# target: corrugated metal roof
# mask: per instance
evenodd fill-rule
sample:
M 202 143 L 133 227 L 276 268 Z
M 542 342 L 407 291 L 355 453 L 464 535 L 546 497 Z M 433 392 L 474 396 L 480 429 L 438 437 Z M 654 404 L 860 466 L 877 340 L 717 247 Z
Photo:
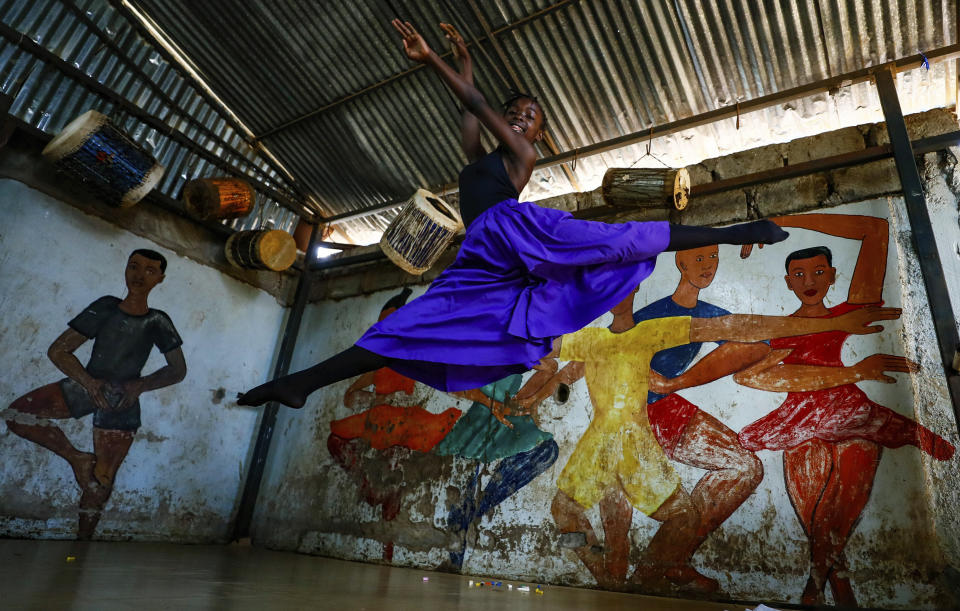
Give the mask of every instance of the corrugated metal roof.
M 610 0 L 381 1 L 375 0 L 319 4 L 305 0 L 227 2 L 176 0 L 134 0 L 195 62 L 207 81 L 266 143 L 331 216 L 403 198 L 417 186 L 432 188 L 454 182 L 465 159 L 459 149 L 457 105 L 434 75 L 407 62 L 389 22 L 395 15 L 415 23 L 435 51 L 448 49 L 436 24 L 443 21 L 455 24 L 474 46 L 477 85 L 494 101 L 516 86 L 537 93 L 546 103 L 556 151 L 566 151 L 728 105 L 956 42 L 956 0 L 803 0 L 796 2 L 670 0 L 625 2 Z M 652 145 L 668 163 L 700 161 L 673 149 L 695 141 L 697 150 L 706 153 L 711 139 L 752 143 L 766 130 L 777 140 L 792 115 L 815 116 L 814 108 L 834 113 L 848 102 L 820 97 L 750 116 L 750 136 L 730 136 L 724 124 L 656 140 Z M 583 190 L 595 186 L 607 164 L 633 164 L 647 152 L 644 145 L 580 161 L 572 172 Z M 526 195 L 537 198 L 572 189 L 560 167 L 536 172 Z M 346 223 L 347 232 L 361 241 L 373 240 L 393 214 L 385 213 Z M 934 71 L 939 84 L 924 87 L 942 92 L 931 104 L 948 105 L 952 66 Z M 857 86 L 851 97 L 872 96 L 869 87 Z M 504 55 L 490 41 L 485 31 L 492 32 Z
M 356 0 L 344 3 L 303 0 L 129 0 L 184 52 L 210 87 L 293 175 L 298 186 L 330 217 L 405 198 L 417 187 L 437 189 L 454 182 L 465 159 L 459 148 L 457 103 L 435 75 L 407 60 L 389 20 L 397 16 L 415 23 L 433 48 L 445 55 L 448 48 L 436 23 L 454 23 L 472 46 L 477 85 L 494 102 L 515 88 L 533 92 L 545 102 L 554 149 L 541 145 L 545 157 L 862 68 L 957 43 L 957 0 L 800 0 L 793 2 L 754 0 Z M 597 186 L 607 166 L 695 163 L 709 157 L 849 125 L 874 121 L 881 116 L 872 86 L 860 84 L 744 115 L 739 123 L 729 120 L 652 140 L 650 157 L 643 143 L 536 172 L 523 196 L 533 199 Z M 898 84 L 904 113 L 953 104 L 957 92 L 954 61 L 898 76 Z M 387 211 L 341 224 L 342 231 L 358 244 L 374 241 L 395 213 Z M 85 5 L 102 7 L 103 3 L 87 0 Z
M 186 181 L 197 177 L 230 175 L 230 167 L 261 187 L 252 215 L 224 223 L 237 230 L 266 226 L 291 231 L 298 215 L 262 191 L 272 189 L 297 209 L 300 198 L 291 188 L 286 177 L 262 157 L 219 108 L 201 94 L 197 87 L 148 40 L 139 34 L 130 19 L 103 0 L 9 0 L 0 3 L 0 91 L 14 99 L 8 112 L 28 124 L 53 136 L 68 123 L 89 109 L 98 110 L 167 168 L 157 189 L 176 201 Z M 141 113 L 153 119 L 148 125 Z

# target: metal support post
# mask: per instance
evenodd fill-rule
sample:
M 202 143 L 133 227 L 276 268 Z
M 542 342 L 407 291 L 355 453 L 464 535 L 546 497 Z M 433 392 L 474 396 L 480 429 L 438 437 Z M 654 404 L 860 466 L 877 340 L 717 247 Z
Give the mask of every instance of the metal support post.
M 252 519 L 275 426 L 279 404 L 271 402 L 264 406 L 263 412 L 238 511 L 234 524 L 232 540 L 238 540 L 249 536 Z M 273 378 L 278 378 L 288 374 L 303 315 L 310 293 L 313 275 L 309 262 L 313 257 L 321 234 L 320 225 L 314 225 L 296 292 L 294 302 L 285 325 Z
M 911 229 L 911 237 L 919 262 L 922 276 L 928 297 L 935 330 L 940 348 L 941 362 L 947 380 L 955 415 L 960 427 L 960 376 L 953 367 L 954 358 L 960 343 L 954 315 L 925 200 L 922 183 L 896 91 L 893 71 L 889 69 L 880 69 L 874 75 L 901 184 Z

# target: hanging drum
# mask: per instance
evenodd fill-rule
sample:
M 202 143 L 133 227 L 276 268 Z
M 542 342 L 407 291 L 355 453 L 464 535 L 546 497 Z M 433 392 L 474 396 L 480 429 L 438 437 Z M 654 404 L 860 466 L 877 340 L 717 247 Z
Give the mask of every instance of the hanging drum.
M 445 202 L 426 190 L 420 189 L 413 195 L 387 229 L 380 240 L 380 246 L 385 255 L 399 267 L 411 274 L 422 274 L 433 265 L 463 226 L 458 212 Z
M 243 217 L 249 214 L 253 207 L 255 200 L 255 192 L 252 186 L 247 181 L 237 178 L 202 178 L 192 180 L 184 187 L 183 200 L 185 209 L 192 216 L 200 220 L 230 219 Z
M 604 201 L 609 205 L 621 207 L 650 208 L 673 207 L 682 211 L 688 204 L 690 192 L 690 183 L 689 174 L 686 169 L 656 168 L 609 168 L 605 174 L 602 184 L 601 191 Z
M 296 244 L 293 238 L 289 233 L 279 230 L 251 230 L 236 232 L 229 237 L 225 246 L 225 254 L 229 263 L 236 267 L 251 269 L 282 271 L 290 267 L 296 259 L 297 253 Z
M 42 154 L 53 162 L 61 169 L 80 180 L 109 204 L 121 208 L 132 206 L 142 199 L 159 182 L 165 168 L 112 124 L 106 116 L 92 109 L 71 122 L 43 148 Z

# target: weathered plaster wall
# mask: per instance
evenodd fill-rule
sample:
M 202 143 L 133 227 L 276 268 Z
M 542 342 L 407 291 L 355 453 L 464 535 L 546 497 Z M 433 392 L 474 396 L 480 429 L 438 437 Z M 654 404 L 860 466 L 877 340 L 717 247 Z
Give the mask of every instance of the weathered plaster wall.
M 314 394 L 302 411 L 282 410 L 254 525 L 255 541 L 274 547 L 344 558 L 450 570 L 452 553 L 466 546 L 461 571 L 543 582 L 593 586 L 596 582 L 571 549 L 578 543 L 558 530 L 550 513 L 558 476 L 594 413 L 583 380 L 572 385 L 566 402 L 555 396 L 541 405 L 539 426 L 555 439 L 560 454 L 549 468 L 472 524 L 463 536 L 451 528 L 450 508 L 459 505 L 474 476 L 482 489 L 493 484 L 504 462 L 485 462 L 396 448 L 363 450 L 335 461 L 328 444 L 331 422 L 354 414 L 362 407 L 346 405 L 347 380 Z M 876 352 L 907 356 L 921 364 L 917 375 L 894 374 L 897 383 L 863 382 L 858 385 L 871 399 L 917 421 L 957 445 L 957 425 L 939 368 L 935 338 L 901 197 L 872 196 L 897 189 L 892 162 L 880 162 L 727 195 L 744 214 L 740 218 L 822 208 L 828 213 L 865 215 L 889 219 L 890 237 L 883 294 L 886 305 L 905 308 L 901 321 L 886 324 L 883 333 L 848 339 L 843 350 L 844 363 L 852 364 Z M 953 508 L 960 505 L 957 457 L 941 463 L 910 446 L 883 450 L 872 493 L 846 549 L 850 577 L 860 605 L 887 608 L 948 608 L 959 604 L 954 588 L 960 532 Z M 720 582 L 719 598 L 799 603 L 809 568 L 809 545 L 785 491 L 781 451 L 758 451 L 765 474 L 758 488 L 704 543 L 693 558 L 695 568 Z M 784 286 L 783 260 L 787 252 L 821 244 L 833 249 L 839 280 L 826 299 L 829 306 L 844 300 L 859 249 L 857 242 L 794 228 L 788 241 L 757 251 L 742 261 L 736 248 L 721 246 L 719 272 L 701 298 L 735 312 L 784 315 L 797 309 L 796 297 Z M 350 345 L 398 290 L 393 288 L 334 302 L 319 302 L 308 309 L 292 367 L 305 367 Z M 948 152 L 928 156 L 923 167 L 951 294 L 959 296 L 956 156 Z M 730 377 L 679 393 L 736 431 L 779 406 L 786 395 L 740 387 Z M 855 149 L 883 137 L 875 125 L 823 136 L 787 144 L 792 162 Z M 680 276 L 670 255 L 661 255 L 655 273 L 640 287 L 634 309 L 672 292 Z M 782 159 L 750 151 L 738 154 L 739 162 L 718 158 L 701 164 L 724 177 L 782 165 Z M 634 568 L 659 523 L 634 510 L 630 534 L 630 564 Z M 423 407 L 437 415 L 452 406 L 466 411 L 470 402 L 417 387 Z M 956 120 L 945 113 L 911 123 L 914 138 L 956 129 Z M 688 491 L 705 472 L 673 462 Z M 586 512 L 602 540 L 599 510 L 595 507 Z M 353 281 L 365 293 L 377 284 L 362 277 Z M 716 196 L 704 214 L 730 205 Z M 604 328 L 612 318 L 607 314 L 592 324 Z M 685 596 L 676 588 L 667 594 Z
M 235 510 L 260 411 L 238 408 L 231 400 L 236 393 L 267 378 L 285 312 L 274 297 L 13 180 L 0 180 L 0 312 L 0 352 L 5 366 L 0 377 L 0 408 L 31 390 L 64 377 L 45 356 L 50 343 L 67 328 L 67 322 L 100 295 L 125 296 L 124 269 L 129 252 L 137 248 L 153 248 L 169 259 L 166 279 L 150 295 L 150 306 L 167 312 L 182 336 L 188 375 L 182 383 L 142 395 L 142 425 L 121 468 L 95 537 L 101 538 L 197 542 L 226 540 L 231 515 Z M 78 488 L 67 462 L 49 452 L 10 433 L 3 425 L 0 442 L 0 536 L 70 538 L 76 533 Z M 57 421 L 78 449 L 91 451 L 92 417 Z M 165 363 L 155 348 L 143 372 L 150 373 Z M 88 342 L 76 352 L 85 364 L 92 342 Z

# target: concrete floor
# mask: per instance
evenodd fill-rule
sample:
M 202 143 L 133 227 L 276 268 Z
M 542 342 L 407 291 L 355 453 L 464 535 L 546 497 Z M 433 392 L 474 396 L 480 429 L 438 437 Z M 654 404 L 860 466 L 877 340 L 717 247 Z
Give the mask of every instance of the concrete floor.
M 543 594 L 517 592 L 517 582 L 505 582 L 501 588 L 469 587 L 471 577 L 350 562 L 243 546 L 192 546 L 168 544 L 0 540 L 0 606 L 4 609 L 83 610 L 148 609 L 330 609 L 345 610 L 378 609 L 427 611 L 436 609 L 473 611 L 508 609 L 512 611 L 594 609 L 742 611 L 756 606 L 688 601 L 604 592 L 586 589 L 545 586 Z

